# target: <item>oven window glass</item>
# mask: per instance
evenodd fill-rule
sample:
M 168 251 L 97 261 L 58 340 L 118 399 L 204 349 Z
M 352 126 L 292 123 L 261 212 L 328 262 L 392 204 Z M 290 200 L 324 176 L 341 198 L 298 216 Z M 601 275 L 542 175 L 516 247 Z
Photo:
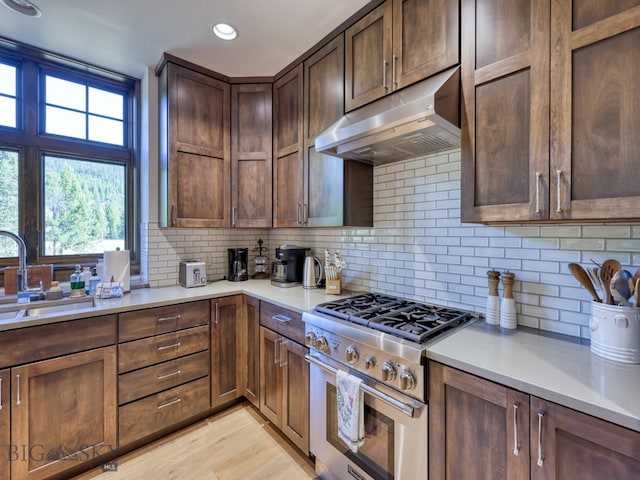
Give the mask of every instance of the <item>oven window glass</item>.
M 358 453 L 353 453 L 338 436 L 337 419 L 337 399 L 335 386 L 327 383 L 326 389 L 327 401 L 327 423 L 326 427 L 327 441 L 376 480 L 394 480 L 394 421 L 389 417 L 377 411 L 368 404 L 368 394 L 364 395 L 365 402 L 364 411 L 365 435 L 364 444 L 358 449 Z

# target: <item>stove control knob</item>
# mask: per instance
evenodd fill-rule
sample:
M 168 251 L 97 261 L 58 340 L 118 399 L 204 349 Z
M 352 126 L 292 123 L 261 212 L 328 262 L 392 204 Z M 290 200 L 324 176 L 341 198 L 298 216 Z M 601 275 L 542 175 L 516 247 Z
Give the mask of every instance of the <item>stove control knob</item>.
M 311 331 L 305 335 L 305 344 L 308 346 L 312 346 L 315 344 L 316 336 L 315 332 Z
M 413 390 L 415 387 L 415 379 L 413 375 L 409 369 L 405 368 L 400 372 L 400 388 L 403 390 Z
M 375 363 L 375 358 L 371 355 L 367 355 L 369 356 L 365 357 L 365 367 L 368 371 L 369 370 L 375 367 L 376 361 Z
M 396 370 L 391 361 L 385 361 L 382 366 L 381 368 L 382 372 L 382 377 L 383 381 L 391 381 L 395 380 L 396 374 Z
M 356 364 L 359 358 L 359 354 L 357 349 L 356 346 L 352 344 L 352 345 L 348 346 L 345 351 L 345 355 L 346 359 L 349 364 L 354 365 Z
M 315 341 L 314 345 L 316 349 L 322 351 L 326 351 L 329 347 L 327 339 L 323 336 L 319 336 L 319 337 L 315 339 Z

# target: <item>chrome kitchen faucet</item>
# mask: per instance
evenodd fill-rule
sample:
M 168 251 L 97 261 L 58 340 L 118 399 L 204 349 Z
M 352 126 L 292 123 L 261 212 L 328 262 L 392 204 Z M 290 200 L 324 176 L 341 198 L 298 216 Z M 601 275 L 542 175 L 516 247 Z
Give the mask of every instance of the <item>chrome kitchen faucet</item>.
M 27 269 L 26 250 L 26 246 L 23 239 L 18 235 L 6 230 L 0 230 L 0 236 L 4 236 L 14 240 L 18 246 L 18 258 L 19 262 L 18 269 L 18 279 L 22 282 L 18 286 L 18 291 L 35 292 L 42 292 L 42 286 L 33 288 L 28 288 Z

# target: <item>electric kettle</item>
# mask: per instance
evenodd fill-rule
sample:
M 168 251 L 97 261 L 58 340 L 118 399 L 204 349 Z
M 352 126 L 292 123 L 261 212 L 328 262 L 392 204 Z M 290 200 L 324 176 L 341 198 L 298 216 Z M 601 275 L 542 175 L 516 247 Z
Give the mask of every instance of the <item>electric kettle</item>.
M 317 257 L 310 256 L 306 256 L 305 258 L 303 274 L 303 288 L 307 289 L 314 288 L 318 288 L 320 284 L 322 279 L 323 269 L 322 265 L 320 261 Z M 318 268 L 316 270 L 316 264 Z

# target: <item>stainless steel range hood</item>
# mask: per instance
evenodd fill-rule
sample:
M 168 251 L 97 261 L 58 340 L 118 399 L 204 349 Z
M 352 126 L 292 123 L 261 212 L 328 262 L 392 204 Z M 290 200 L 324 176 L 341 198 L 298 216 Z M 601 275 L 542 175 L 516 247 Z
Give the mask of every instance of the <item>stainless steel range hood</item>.
M 460 146 L 460 78 L 459 67 L 455 67 L 391 94 L 345 115 L 315 139 L 315 147 L 317 151 L 343 158 L 363 161 L 377 165 L 417 157 Z

